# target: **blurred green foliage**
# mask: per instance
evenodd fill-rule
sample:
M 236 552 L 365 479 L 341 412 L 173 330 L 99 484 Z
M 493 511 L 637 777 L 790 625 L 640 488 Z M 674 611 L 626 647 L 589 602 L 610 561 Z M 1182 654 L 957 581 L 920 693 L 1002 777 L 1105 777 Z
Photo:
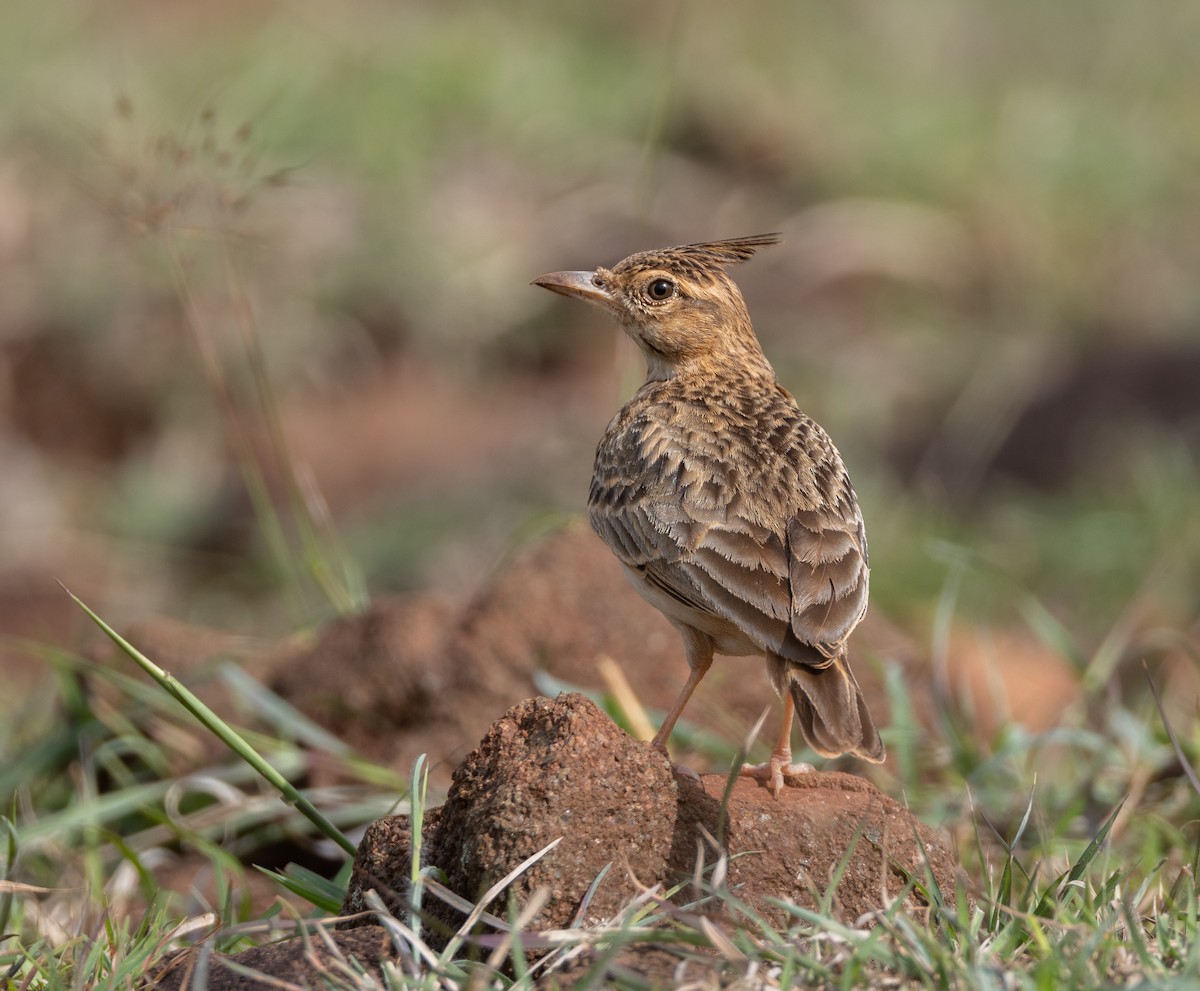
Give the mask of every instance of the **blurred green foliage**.
M 605 326 L 526 288 L 540 270 L 600 264 L 649 245 L 780 228 L 786 244 L 739 273 L 762 337 L 784 380 L 843 446 L 868 510 L 878 603 L 894 614 L 923 616 L 945 580 L 939 541 L 969 549 L 980 580 L 962 608 L 1011 623 L 1022 592 L 1045 602 L 1093 648 L 1131 598 L 1154 598 L 1148 621 L 1185 626 L 1194 620 L 1200 538 L 1192 521 L 1200 400 L 1133 368 L 1129 396 L 1110 398 L 1096 356 L 1197 363 L 1200 122 L 1189 109 L 1200 71 L 1191 49 L 1200 14 L 1184 3 L 1138 8 L 1117 2 L 1047 4 L 689 3 L 580 5 L 459 3 L 43 4 L 15 0 L 0 9 L 0 351 L 15 379 L 30 375 L 18 356 L 51 339 L 40 375 L 55 378 L 64 354 L 84 370 L 109 417 L 115 395 L 151 424 L 83 468 L 48 444 L 32 445 L 75 494 L 60 507 L 62 525 L 103 532 L 142 559 L 151 547 L 253 571 L 266 550 L 221 529 L 242 484 L 228 478 L 228 430 L 192 344 L 211 350 L 233 418 L 255 421 L 253 357 L 238 342 L 247 331 L 261 350 L 289 432 L 293 408 L 361 392 L 397 356 L 461 386 L 422 412 L 435 424 L 475 401 L 489 417 L 498 395 L 542 388 L 552 409 L 554 382 L 601 381 L 617 405 L 632 359 L 595 347 Z M 469 554 L 436 548 L 475 540 L 486 559 L 525 516 L 582 507 L 590 447 L 609 406 L 591 401 L 584 412 L 539 429 L 562 432 L 516 466 L 504 452 L 467 478 L 442 464 L 398 465 L 370 488 L 333 500 L 332 520 L 365 555 L 372 587 L 464 582 Z M 1066 427 L 1038 441 L 1038 403 L 1062 395 L 1052 420 Z M 162 607 L 195 610 L 195 583 L 186 575 Z M 28 447 L 20 388 L 3 432 Z M 430 505 L 453 505 L 462 522 L 429 529 Z M 337 488 L 335 465 L 312 461 L 317 489 Z M 1030 469 L 1031 457 L 1059 465 L 1048 480 Z M 37 559 L 15 526 L 3 539 Z M 430 428 L 406 419 L 397 434 Z

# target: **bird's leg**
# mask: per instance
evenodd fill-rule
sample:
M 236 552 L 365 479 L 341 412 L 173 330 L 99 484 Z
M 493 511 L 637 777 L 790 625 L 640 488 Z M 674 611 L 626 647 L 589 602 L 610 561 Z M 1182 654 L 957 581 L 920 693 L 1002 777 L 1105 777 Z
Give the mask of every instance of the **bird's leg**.
M 794 711 L 794 703 L 790 694 L 785 693 L 783 698 L 784 708 L 781 732 L 776 744 L 768 761 L 758 765 L 744 764 L 740 770 L 740 774 L 769 784 L 774 796 L 778 798 L 784 786 L 785 779 L 797 778 L 816 770 L 810 763 L 792 763 L 791 742 L 791 733 Z
M 675 724 L 697 686 L 711 666 L 713 658 L 713 643 L 709 637 L 690 628 L 681 628 L 684 640 L 686 654 L 690 669 L 689 677 L 653 739 L 652 745 L 666 756 L 667 742 Z

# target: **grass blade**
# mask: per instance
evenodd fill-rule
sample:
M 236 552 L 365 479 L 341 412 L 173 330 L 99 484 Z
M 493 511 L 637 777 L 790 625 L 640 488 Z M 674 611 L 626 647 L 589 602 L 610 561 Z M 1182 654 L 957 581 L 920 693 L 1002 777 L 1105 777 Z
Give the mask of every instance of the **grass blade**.
M 284 801 L 294 806 L 322 833 L 336 843 L 352 857 L 357 850 L 347 837 L 331 822 L 300 792 L 209 707 L 182 683 L 142 654 L 122 637 L 80 599 L 63 586 L 68 595 L 117 646 L 196 718 L 200 723 L 247 763 L 265 780 L 279 791 Z

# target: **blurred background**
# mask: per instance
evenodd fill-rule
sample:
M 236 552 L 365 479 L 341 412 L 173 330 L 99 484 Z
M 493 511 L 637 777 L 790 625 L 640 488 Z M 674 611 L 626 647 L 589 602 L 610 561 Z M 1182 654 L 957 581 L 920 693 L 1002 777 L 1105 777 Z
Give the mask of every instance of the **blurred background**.
M 380 593 L 428 590 L 465 603 L 512 550 L 585 506 L 594 443 L 643 370 L 608 318 L 528 285 L 542 271 L 610 264 L 636 249 L 775 230 L 785 241 L 736 272 L 763 343 L 783 382 L 838 441 L 860 494 L 871 537 L 874 611 L 928 652 L 941 614 L 990 632 L 1014 654 L 1048 644 L 1092 685 L 1141 676 L 1140 657 L 1171 657 L 1181 685 L 1193 685 L 1200 562 L 1197 460 L 1200 455 L 1200 62 L 1195 57 L 1200 7 L 1117 3 L 675 3 L 175 2 L 5 3 L 0 8 L 0 624 L 11 707 L 42 674 L 24 642 L 78 647 L 88 625 L 56 579 L 116 624 L 158 615 L 266 639 L 313 626 Z M 1176 696 L 1194 714 L 1193 688 Z

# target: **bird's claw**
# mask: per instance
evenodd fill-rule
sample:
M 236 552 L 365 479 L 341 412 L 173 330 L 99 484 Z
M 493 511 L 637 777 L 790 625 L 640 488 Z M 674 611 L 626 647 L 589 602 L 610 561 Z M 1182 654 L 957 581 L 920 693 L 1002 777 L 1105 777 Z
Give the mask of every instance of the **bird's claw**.
M 743 764 L 738 775 L 752 778 L 769 786 L 775 798 L 779 797 L 787 780 L 794 780 L 816 771 L 812 764 L 804 763 L 792 763 L 789 755 L 773 755 L 768 761 L 758 764 Z

